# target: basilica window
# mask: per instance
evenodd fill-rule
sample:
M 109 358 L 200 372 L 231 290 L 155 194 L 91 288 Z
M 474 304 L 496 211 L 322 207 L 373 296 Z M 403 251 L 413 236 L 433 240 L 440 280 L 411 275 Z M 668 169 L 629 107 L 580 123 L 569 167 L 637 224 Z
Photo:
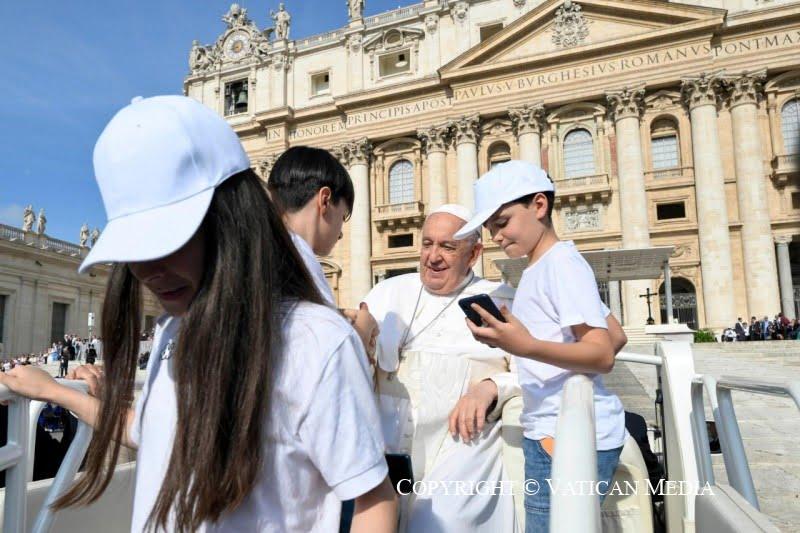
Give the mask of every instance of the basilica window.
M 388 236 L 388 248 L 405 248 L 413 246 L 413 234 L 407 233 L 409 234 L 404 234 L 392 235 Z
M 412 163 L 407 160 L 403 159 L 396 162 L 390 167 L 389 174 L 389 204 L 395 204 L 412 202 L 415 200 L 414 179 L 414 171 Z
M 506 142 L 497 142 L 490 147 L 488 154 L 488 166 L 491 170 L 497 164 L 511 160 L 511 153 L 510 148 Z
M 676 202 L 674 203 L 670 203 L 658 204 L 656 207 L 657 220 L 662 220 L 685 219 L 686 215 L 685 202 Z
M 409 49 L 406 49 L 380 56 L 379 61 L 379 76 L 384 77 L 411 71 L 410 58 L 410 53 Z
M 652 170 L 660 170 L 680 167 L 680 156 L 678 136 L 675 124 L 672 121 L 665 119 L 654 122 L 651 128 L 651 144 Z
M 248 79 L 242 79 L 225 84 L 224 116 L 228 116 L 248 112 Z
M 330 71 L 325 71 L 327 72 L 318 73 L 311 76 L 311 92 L 312 96 L 324 95 L 330 93 Z
M 794 98 L 786 103 L 783 107 L 781 113 L 781 125 L 783 141 L 786 154 L 795 154 L 800 153 L 800 99 Z
M 584 129 L 575 129 L 567 134 L 564 140 L 563 150 L 565 177 L 570 178 L 583 176 L 587 176 L 595 174 L 595 161 L 593 143 L 593 139 L 590 132 Z

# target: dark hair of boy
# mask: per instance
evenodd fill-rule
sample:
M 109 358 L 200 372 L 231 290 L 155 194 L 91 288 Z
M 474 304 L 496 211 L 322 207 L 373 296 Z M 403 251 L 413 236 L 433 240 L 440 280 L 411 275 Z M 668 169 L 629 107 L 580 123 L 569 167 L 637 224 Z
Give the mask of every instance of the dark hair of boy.
M 349 174 L 338 160 L 326 150 L 305 146 L 297 146 L 289 149 L 280 156 L 274 164 L 269 177 L 267 187 L 273 200 L 285 211 L 291 213 L 303 208 L 324 186 L 331 190 L 331 199 L 335 205 L 344 200 L 350 213 L 354 203 L 354 188 Z
M 509 205 L 520 204 L 524 205 L 526 207 L 530 206 L 537 194 L 543 194 L 546 198 L 548 202 L 547 213 L 546 218 L 544 222 L 549 225 L 552 223 L 552 212 L 554 207 L 555 195 L 555 191 L 542 191 L 529 194 L 521 197 L 509 203 Z M 548 179 L 553 182 L 552 178 L 547 174 Z

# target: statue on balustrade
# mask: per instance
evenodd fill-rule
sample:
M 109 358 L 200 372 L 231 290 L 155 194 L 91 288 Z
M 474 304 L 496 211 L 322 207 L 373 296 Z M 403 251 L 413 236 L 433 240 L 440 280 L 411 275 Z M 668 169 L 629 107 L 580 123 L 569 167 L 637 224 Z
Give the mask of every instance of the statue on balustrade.
M 23 213 L 23 228 L 22 226 L 23 231 L 28 232 L 32 231 L 33 226 L 35 219 L 34 211 L 30 203 L 25 209 Z

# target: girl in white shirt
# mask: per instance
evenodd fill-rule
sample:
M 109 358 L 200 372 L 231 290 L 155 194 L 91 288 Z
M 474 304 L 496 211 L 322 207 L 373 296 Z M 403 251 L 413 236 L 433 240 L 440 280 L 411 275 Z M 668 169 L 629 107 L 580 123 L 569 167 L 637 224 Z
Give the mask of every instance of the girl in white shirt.
M 95 171 L 110 221 L 81 267 L 81 273 L 98 263 L 113 263 L 102 314 L 106 377 L 96 399 L 65 387 L 36 367 L 20 367 L 1 377 L 0 382 L 21 395 L 60 404 L 97 429 L 87 455 L 85 475 L 55 503 L 57 509 L 96 501 L 110 482 L 122 445 L 137 449 L 137 471 L 131 531 L 330 531 L 338 526 L 341 500 L 356 499 L 353 531 L 394 531 L 396 506 L 383 455 L 384 449 L 361 342 L 346 320 L 326 306 L 233 131 L 218 115 L 190 98 L 174 96 L 136 99 L 113 118 L 99 139 L 94 154 Z M 140 332 L 142 288 L 152 291 L 167 312 L 158 321 L 142 397 L 132 406 Z

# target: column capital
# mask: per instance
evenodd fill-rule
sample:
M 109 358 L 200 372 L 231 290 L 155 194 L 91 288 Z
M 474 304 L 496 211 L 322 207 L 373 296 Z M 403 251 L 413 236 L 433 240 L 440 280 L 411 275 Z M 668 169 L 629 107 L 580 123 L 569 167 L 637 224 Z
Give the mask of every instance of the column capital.
M 545 110 L 543 103 L 537 103 L 533 104 L 526 104 L 522 106 L 509 108 L 509 116 L 512 122 L 515 134 L 518 136 L 527 133 L 541 133 L 542 125 L 542 120 L 544 116 Z
M 477 144 L 479 136 L 480 115 L 476 112 L 475 114 L 463 116 L 452 121 L 452 127 L 453 135 L 456 145 L 464 144 L 466 143 Z
M 442 152 L 446 152 L 450 131 L 451 124 L 444 124 L 436 126 L 431 126 L 427 128 L 420 129 L 416 132 L 418 137 L 422 142 L 426 153 Z
M 681 80 L 681 91 L 685 105 L 691 110 L 697 107 L 708 105 L 716 106 L 718 96 L 720 95 L 722 82 L 721 72 L 717 72 L 707 73 L 703 72 L 699 76 L 693 77 L 683 77 Z
M 757 104 L 763 93 L 764 89 L 763 85 L 766 80 L 766 68 L 752 73 L 745 71 L 738 75 L 731 76 L 724 79 L 724 84 L 728 94 L 729 104 L 731 108 L 743 104 Z
M 344 145 L 344 153 L 348 166 L 359 165 L 367 165 L 371 155 L 372 147 L 368 138 L 364 137 L 350 142 Z
M 619 91 L 610 91 L 606 92 L 606 99 L 611 108 L 612 115 L 615 121 L 631 117 L 639 119 L 644 108 L 644 97 L 645 91 L 644 86 L 630 88 L 626 87 Z
M 787 245 L 792 242 L 792 236 L 790 235 L 774 234 L 773 237 L 775 243 L 779 245 Z

